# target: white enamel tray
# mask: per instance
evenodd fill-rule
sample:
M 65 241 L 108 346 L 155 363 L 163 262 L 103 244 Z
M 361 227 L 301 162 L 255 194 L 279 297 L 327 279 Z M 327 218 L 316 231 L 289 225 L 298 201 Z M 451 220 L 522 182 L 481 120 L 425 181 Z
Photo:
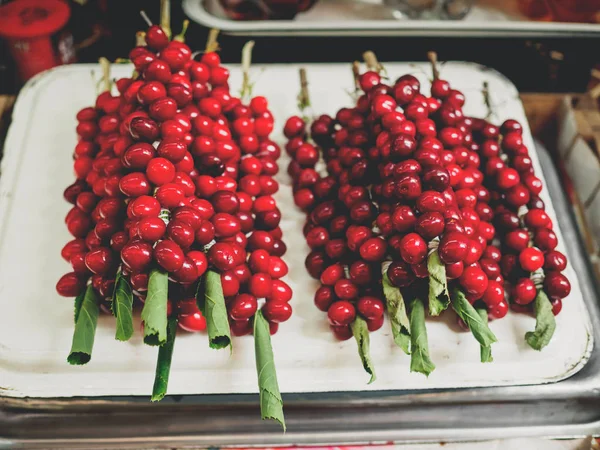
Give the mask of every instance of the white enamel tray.
M 96 65 L 64 66 L 42 74 L 30 81 L 19 96 L 5 147 L 0 189 L 0 394 L 17 397 L 45 397 L 149 395 L 152 386 L 157 349 L 143 345 L 139 333 L 128 343 L 114 341 L 114 320 L 109 316 L 100 317 L 92 359 L 88 366 L 72 367 L 66 361 L 73 331 L 72 300 L 57 296 L 54 283 L 70 268 L 60 257 L 60 249 L 69 238 L 63 219 L 70 206 L 63 200 L 62 191 L 73 180 L 71 155 L 75 144 L 75 113 L 81 108 L 94 103 L 95 90 L 90 71 L 100 72 Z M 361 365 L 354 340 L 339 343 L 329 331 L 325 314 L 317 310 L 312 300 L 317 284 L 306 273 L 303 262 L 308 251 L 301 232 L 304 215 L 294 208 L 288 176 L 283 168 L 279 176 L 281 188 L 277 198 L 284 217 L 282 226 L 288 249 L 285 258 L 291 268 L 287 280 L 294 290 L 294 314 L 273 339 L 280 388 L 284 392 L 306 392 L 429 389 L 549 383 L 569 377 L 584 367 L 593 346 L 591 330 L 576 274 L 569 266 L 566 273 L 572 284 L 572 292 L 557 319 L 557 331 L 550 345 L 540 353 L 528 348 L 522 336 L 536 325 L 533 317 L 512 313 L 506 318 L 490 324 L 500 341 L 493 346 L 494 364 L 479 363 L 479 346 L 470 333 L 456 332 L 450 312 L 447 319 L 427 321 L 431 356 L 437 368 L 429 378 L 409 372 L 409 357 L 393 344 L 389 323 L 371 335 L 371 353 L 378 377 L 376 382 L 367 386 L 368 377 Z M 234 352 L 209 350 L 205 334 L 179 334 L 176 342 L 168 393 L 174 394 L 249 393 L 257 390 L 252 337 L 234 338 Z M 441 75 L 467 95 L 466 114 L 484 116 L 486 111 L 480 91 L 484 79 L 489 84 L 498 122 L 510 117 L 522 121 L 536 171 L 541 177 L 541 171 L 517 91 L 507 79 L 495 72 L 469 62 L 444 64 Z M 256 84 L 253 93 L 268 96 L 280 131 L 287 116 L 297 112 L 298 65 L 273 65 L 252 68 Z M 351 104 L 346 90 L 352 86 L 350 65 L 306 65 L 314 111 L 334 113 L 339 107 Z M 409 72 L 419 77 L 427 91 L 429 68 L 423 64 L 385 64 L 392 77 Z M 231 87 L 240 86 L 241 74 L 238 67 L 232 67 Z M 113 66 L 113 77 L 126 76 L 131 70 L 128 66 Z M 557 224 L 546 190 L 542 194 L 552 219 Z M 560 250 L 570 255 L 559 229 Z M 283 155 L 280 167 L 285 168 L 287 161 Z
M 463 20 L 411 20 L 389 7 L 381 0 L 320 0 L 307 12 L 301 13 L 291 20 L 266 20 L 246 21 L 229 19 L 220 4 L 219 0 L 183 0 L 182 7 L 187 16 L 192 20 L 208 28 L 217 28 L 227 34 L 250 36 L 405 36 L 487 37 L 596 37 L 600 31 L 600 24 L 532 21 L 521 13 L 518 4 L 520 0 L 477 0 L 469 14 Z

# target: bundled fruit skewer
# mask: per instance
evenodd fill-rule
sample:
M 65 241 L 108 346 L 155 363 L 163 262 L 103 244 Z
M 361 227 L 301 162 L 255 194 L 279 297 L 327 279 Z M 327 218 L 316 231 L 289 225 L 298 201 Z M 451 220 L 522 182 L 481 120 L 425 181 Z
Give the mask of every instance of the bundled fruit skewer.
M 78 113 L 80 141 L 75 149 L 76 182 L 65 191 L 65 198 L 75 205 L 66 218 L 68 229 L 76 239 L 65 246 L 62 255 L 73 265 L 73 271 L 60 279 L 56 289 L 63 296 L 76 296 L 76 326 L 69 362 L 82 365 L 90 360 L 99 304 L 111 309 L 117 320 L 116 339 L 127 340 L 133 335 L 132 311 L 135 298 L 143 303 L 144 343 L 160 346 L 153 400 L 160 400 L 166 392 L 176 327 L 192 332 L 207 329 L 211 348 L 223 348 L 231 345 L 230 333 L 240 335 L 254 332 L 262 415 L 283 422 L 282 405 L 276 378 L 269 335 L 291 316 L 291 288 L 281 279 L 288 270 L 281 257 L 286 251 L 279 225 L 281 214 L 272 195 L 279 189 L 275 180 L 279 148 L 269 138 L 274 123 L 265 97 L 246 98 L 247 105 L 229 93 L 229 71 L 220 64 L 214 32 L 198 62 L 180 35 L 170 40 L 170 29 L 151 24 L 145 35 L 145 45 L 139 45 L 129 53 L 135 69 L 134 76 L 117 80 L 118 96 L 111 95 L 109 83 L 94 108 L 87 108 Z M 84 307 L 88 314 L 78 314 Z

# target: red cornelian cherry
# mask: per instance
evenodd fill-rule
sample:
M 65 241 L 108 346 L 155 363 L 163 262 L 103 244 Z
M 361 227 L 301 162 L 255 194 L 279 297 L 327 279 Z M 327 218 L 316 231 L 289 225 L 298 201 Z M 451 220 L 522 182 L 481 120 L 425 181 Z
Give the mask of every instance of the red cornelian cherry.
M 267 320 L 272 323 L 281 323 L 287 321 L 291 317 L 292 313 L 292 308 L 289 303 L 281 302 L 283 303 L 277 302 L 267 301 L 262 308 L 262 312 Z
M 535 298 L 537 294 L 537 290 L 535 284 L 531 279 L 527 278 L 522 278 L 518 280 L 513 289 L 512 296 L 514 302 L 521 305 L 527 305 L 531 303 Z
M 180 246 L 171 240 L 167 239 L 159 242 L 154 249 L 154 256 L 159 265 L 168 272 L 174 272 L 180 269 L 183 264 L 184 258 L 184 254 Z
M 273 279 L 271 292 L 267 298 L 268 301 L 281 303 L 284 302 L 289 302 L 292 298 L 292 291 L 289 285 L 283 281 L 278 279 Z
M 163 237 L 166 231 L 167 227 L 162 219 L 158 217 L 146 217 L 139 220 L 136 227 L 138 237 L 145 241 L 150 243 L 154 243 Z
M 365 260 L 371 262 L 377 262 L 383 260 L 384 257 L 387 250 L 387 245 L 386 241 L 380 238 L 374 237 L 376 238 L 369 238 L 360 246 L 359 251 L 361 257 Z
M 357 303 L 357 307 L 358 311 L 365 319 L 370 320 L 375 320 L 379 319 L 383 317 L 385 311 L 383 302 L 378 298 L 369 296 L 365 296 L 361 297 Z
M 57 283 L 56 288 L 58 294 L 65 297 L 77 297 L 84 290 L 85 286 L 85 282 L 77 276 L 73 271 L 62 276 Z
M 400 251 L 402 259 L 409 264 L 419 264 L 426 259 L 428 248 L 427 243 L 421 236 L 416 233 L 410 233 L 402 238 L 400 246 Z
M 355 319 L 356 315 L 356 310 L 353 304 L 347 301 L 337 301 L 330 306 L 328 310 L 328 317 L 330 324 L 338 326 L 348 325 Z
M 508 303 L 505 301 L 501 301 L 501 302 L 489 308 L 489 312 L 488 310 L 490 316 L 495 319 L 499 319 L 505 317 L 508 312 Z
M 564 254 L 560 252 L 555 250 L 551 250 L 546 253 L 544 257 L 544 267 L 543 265 L 544 270 L 555 271 L 560 272 L 566 269 L 567 264 L 567 260 Z
M 357 298 L 358 294 L 358 288 L 349 280 L 345 279 L 341 279 L 335 282 L 334 289 L 336 296 L 340 299 L 345 300 L 349 300 Z
M 558 240 L 556 234 L 550 229 L 543 228 L 535 231 L 534 242 L 536 246 L 540 249 L 544 251 L 554 250 L 558 244 Z
M 477 295 L 483 295 L 488 287 L 488 279 L 484 272 L 478 267 L 471 266 L 466 268 L 463 273 L 459 279 L 460 283 L 465 289 L 468 294 Z
M 520 252 L 527 248 L 529 241 L 529 235 L 526 230 L 522 229 L 517 229 L 508 233 L 505 237 L 505 244 L 512 249 L 518 252 Z
M 501 283 L 497 282 L 498 281 L 489 280 L 488 285 L 484 294 L 483 299 L 484 303 L 489 307 L 493 307 L 501 302 L 505 301 L 505 293 L 504 288 Z
M 324 312 L 327 312 L 330 306 L 336 299 L 334 291 L 331 286 L 321 286 L 316 290 L 314 297 L 314 302 L 318 309 Z
M 252 275 L 248 283 L 248 289 L 250 293 L 258 298 L 263 298 L 267 297 L 271 294 L 272 286 L 272 279 L 268 274 L 264 273 L 257 273 Z
M 152 261 L 152 246 L 146 242 L 140 241 L 130 241 L 121 251 L 121 259 L 125 266 L 129 268 L 133 272 L 139 273 L 146 271 Z
M 544 263 L 544 255 L 541 250 L 534 247 L 530 247 L 521 251 L 519 255 L 519 260 L 521 267 L 525 270 L 529 272 L 534 272 L 539 269 L 543 267 Z
M 544 286 L 545 290 L 550 297 L 556 297 L 562 299 L 568 296 L 571 291 L 571 286 L 569 281 L 566 276 L 558 272 L 550 271 L 545 273 Z
M 440 241 L 440 244 L 438 248 L 440 259 L 446 264 L 451 264 L 463 261 L 467 255 L 468 251 L 468 238 L 462 233 L 454 231 L 455 232 L 446 232 Z

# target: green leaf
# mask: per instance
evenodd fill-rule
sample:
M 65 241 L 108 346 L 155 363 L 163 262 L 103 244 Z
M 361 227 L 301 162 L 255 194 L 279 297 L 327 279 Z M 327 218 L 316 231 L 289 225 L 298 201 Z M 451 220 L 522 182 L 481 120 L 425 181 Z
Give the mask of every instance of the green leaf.
M 526 333 L 525 338 L 528 344 L 534 349 L 539 351 L 544 347 L 549 344 L 555 331 L 556 325 L 555 317 L 552 311 L 552 305 L 544 291 L 540 289 L 537 293 L 535 300 L 534 307 L 536 315 L 536 322 L 535 331 Z
M 486 346 L 480 345 L 480 354 L 481 362 L 484 363 L 489 362 L 493 362 L 493 359 L 491 351 L 491 346 Z M 478 308 L 480 309 L 475 309 L 483 321 L 488 322 L 488 315 L 487 311 L 483 308 Z
M 177 322 L 176 318 L 171 318 L 168 320 L 167 335 L 167 339 L 165 343 L 159 347 L 156 369 L 151 401 L 159 401 L 163 399 L 167 391 L 169 376 L 177 327 Z
M 73 365 L 83 365 L 90 361 L 93 347 L 99 311 L 97 296 L 92 286 L 88 285 L 84 296 L 78 311 L 76 306 L 76 320 L 70 353 L 67 358 L 68 362 Z
M 450 304 L 450 298 L 448 290 L 448 286 L 445 266 L 441 260 L 438 251 L 436 250 L 429 255 L 427 263 L 429 278 L 429 294 L 428 298 L 429 302 L 429 313 L 433 316 L 437 316 L 447 309 Z
M 493 333 L 488 326 L 487 320 L 484 321 L 467 299 L 464 293 L 457 288 L 453 290 L 452 302 L 452 306 L 458 315 L 466 324 L 478 342 L 485 347 L 490 347 L 492 343 L 497 342 L 497 338 Z
M 394 341 L 406 354 L 410 354 L 410 323 L 408 317 L 404 300 L 400 289 L 392 285 L 386 273 L 382 277 L 383 291 L 386 301 L 391 323 Z
M 222 287 L 220 274 L 210 270 L 206 272 L 204 283 L 204 303 L 201 309 L 206 319 L 210 347 L 214 349 L 221 349 L 231 345 L 230 328 L 228 320 L 228 316 Z
M 260 309 L 254 316 L 254 329 L 255 355 L 258 380 L 261 415 L 261 419 L 271 419 L 280 423 L 284 430 L 286 429 L 285 420 L 283 410 L 283 403 L 279 389 L 271 341 L 270 329 L 268 323 L 264 317 Z
M 116 340 L 125 341 L 129 340 L 133 334 L 133 296 L 132 289 L 127 279 L 123 276 L 121 270 L 117 274 L 115 282 L 115 288 L 112 301 L 112 309 L 116 319 L 116 331 L 115 338 Z
M 86 290 L 82 292 L 75 298 L 74 303 L 74 322 L 76 325 L 79 315 L 87 290 L 86 288 Z
M 167 339 L 167 325 L 168 321 L 167 314 L 168 290 L 168 274 L 158 269 L 153 269 L 150 273 L 148 285 L 148 291 L 146 300 L 141 315 L 141 317 L 144 322 L 144 342 L 149 345 L 163 345 Z
M 427 376 L 435 369 L 435 365 L 430 358 L 428 344 L 428 339 L 425 321 L 425 308 L 422 300 L 416 297 L 411 303 L 410 321 L 411 331 L 411 361 L 410 368 L 411 372 L 416 372 L 421 373 Z
M 357 342 L 358 350 L 364 369 L 371 377 L 368 384 L 373 383 L 376 379 L 375 371 L 370 356 L 370 342 L 368 326 L 365 320 L 358 315 L 351 326 L 353 334 Z

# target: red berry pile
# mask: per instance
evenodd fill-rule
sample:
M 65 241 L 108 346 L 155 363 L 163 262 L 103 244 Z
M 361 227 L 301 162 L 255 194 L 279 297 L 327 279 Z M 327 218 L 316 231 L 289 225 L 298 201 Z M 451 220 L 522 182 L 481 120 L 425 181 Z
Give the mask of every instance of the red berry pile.
M 176 314 L 179 326 L 188 331 L 202 331 L 207 323 L 196 305 L 196 286 L 207 270 L 217 271 L 220 275 L 232 332 L 237 335 L 249 334 L 260 299 L 266 299 L 262 310 L 274 334 L 279 324 L 291 317 L 291 289 L 281 278 L 287 274 L 287 265 L 281 258 L 286 250 L 280 227 L 281 213 L 273 196 L 279 188 L 273 176 L 278 172 L 279 146 L 269 139 L 274 121 L 265 97 L 254 97 L 246 104 L 230 92 L 228 69 L 222 65 L 218 53 L 210 50 L 195 58 L 186 43 L 176 39 L 170 40 L 161 27 L 154 25 L 146 33 L 146 45 L 136 47 L 128 54 L 136 70 L 134 76 L 116 80 L 117 96 L 108 90 L 99 95 L 94 107 L 85 108 L 77 114 L 79 140 L 74 152 L 74 169 L 77 180 L 65 190 L 65 199 L 73 205 L 66 218 L 67 228 L 74 238 L 63 249 L 62 256 L 74 269 L 58 281 L 57 292 L 70 298 L 79 295 L 90 281 L 107 307 L 112 299 L 116 275 L 119 270 L 130 284 L 137 299 L 144 302 L 148 287 L 149 272 L 156 267 L 169 275 L 169 314 Z
M 310 275 L 321 282 L 314 299 L 316 306 L 327 314 L 333 333 L 342 340 L 352 337 L 352 324 L 359 317 L 365 320 L 371 332 L 382 327 L 386 300 L 384 293 L 386 279 L 408 299 L 429 297 L 429 312 L 435 316 L 449 305 L 451 291 L 461 295 L 477 310 L 486 311 L 490 320 L 505 317 L 511 304 L 519 306 L 532 304 L 542 286 L 537 273 L 544 267 L 543 288 L 551 298 L 555 315 L 560 309 L 560 300 L 570 293 L 568 280 L 560 272 L 566 265 L 565 256 L 556 251 L 556 237 L 538 196 L 541 186 L 522 143 L 521 126 L 514 121 L 508 121 L 501 127 L 463 115 L 465 96 L 440 77 L 435 67 L 430 96 L 422 92 L 419 79 L 405 74 L 389 85 L 379 69 L 371 69 L 357 76 L 357 99 L 353 107 L 340 109 L 334 117 L 323 115 L 311 120 L 292 115 L 285 124 L 286 150 L 292 159 L 287 171 L 292 178 L 295 204 L 307 214 L 304 235 L 311 251 L 306 258 L 306 267 Z M 448 304 L 438 306 L 440 291 Z M 452 300 L 453 307 L 461 318 L 460 306 Z

